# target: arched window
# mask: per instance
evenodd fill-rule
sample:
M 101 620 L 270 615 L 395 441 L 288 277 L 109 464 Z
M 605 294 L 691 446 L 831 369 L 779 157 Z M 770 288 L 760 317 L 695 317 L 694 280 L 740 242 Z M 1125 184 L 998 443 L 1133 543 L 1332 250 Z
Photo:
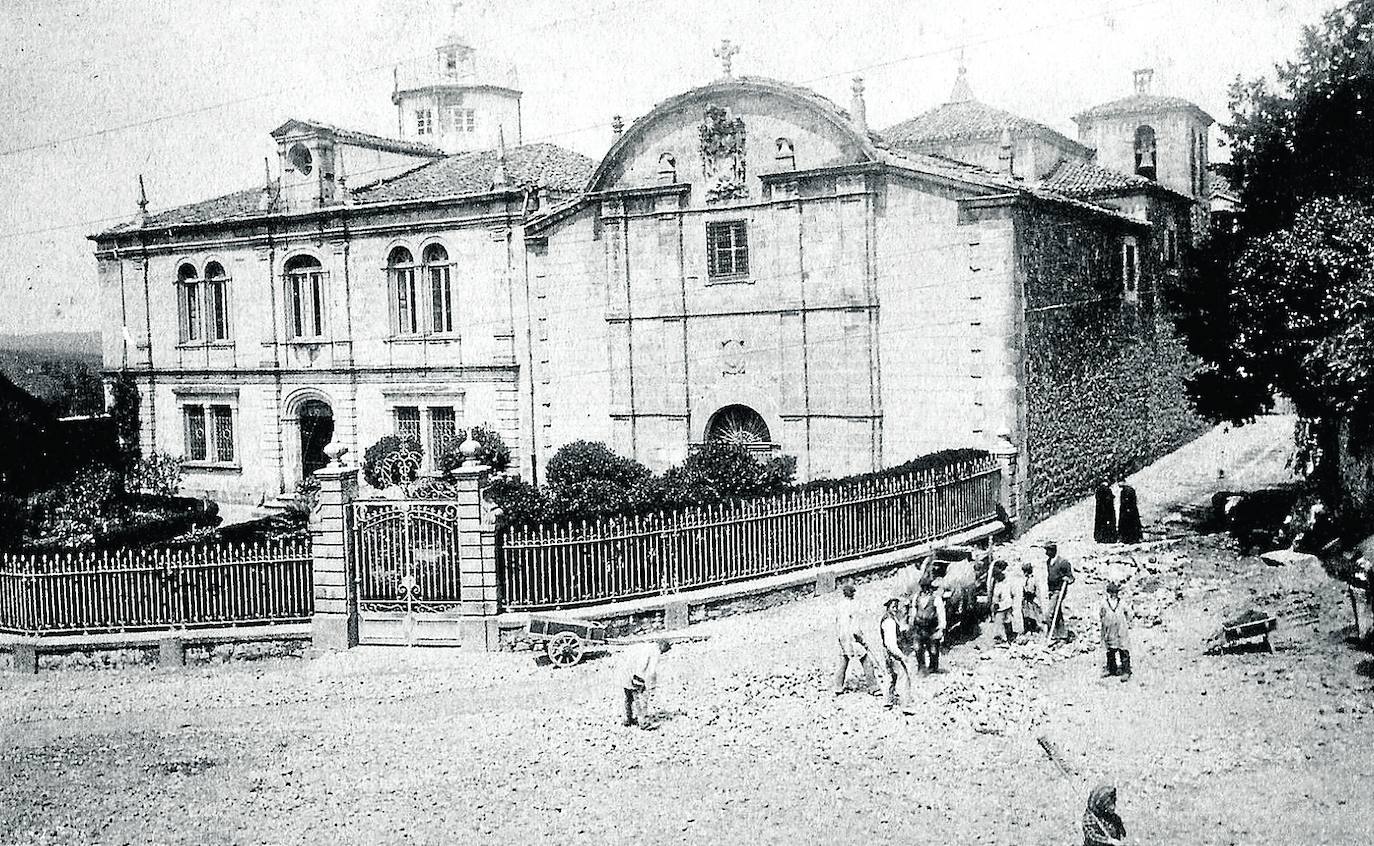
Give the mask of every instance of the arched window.
M 387 271 L 391 321 L 391 334 L 396 335 L 414 335 L 420 333 L 420 321 L 418 311 L 416 283 L 416 270 L 412 253 L 407 248 L 398 246 L 390 251 L 387 261 Z
M 206 333 L 209 341 L 222 341 L 230 339 L 228 277 L 222 265 L 215 260 L 206 264 L 204 277 L 205 297 L 204 305 Z
M 671 152 L 665 152 L 660 155 L 658 162 L 658 179 L 661 184 L 675 184 L 677 181 L 677 165 L 675 157 Z
M 795 169 L 795 154 L 793 142 L 789 139 L 780 137 L 776 139 L 775 162 L 779 169 L 786 170 L 791 170 Z
M 429 304 L 429 332 L 446 334 L 454 332 L 453 301 L 449 258 L 446 249 L 440 244 L 429 244 L 423 251 L 424 274 L 428 282 Z
M 325 312 L 324 271 L 318 259 L 308 255 L 299 255 L 288 260 L 284 266 L 284 298 L 288 338 L 295 340 L 310 340 L 322 337 L 325 332 Z
M 771 441 L 770 431 L 763 417 L 753 409 L 743 405 L 729 405 L 718 410 L 711 418 L 706 431 L 706 441 L 732 443 L 748 447 L 769 445 Z
M 201 283 L 196 269 L 191 263 L 184 263 L 178 268 L 177 281 L 179 325 L 179 342 L 184 343 L 195 343 L 203 340 L 203 327 L 201 301 Z
M 1153 128 L 1147 125 L 1143 125 L 1136 128 L 1134 144 L 1135 173 L 1150 179 L 1156 179 L 1156 134 Z

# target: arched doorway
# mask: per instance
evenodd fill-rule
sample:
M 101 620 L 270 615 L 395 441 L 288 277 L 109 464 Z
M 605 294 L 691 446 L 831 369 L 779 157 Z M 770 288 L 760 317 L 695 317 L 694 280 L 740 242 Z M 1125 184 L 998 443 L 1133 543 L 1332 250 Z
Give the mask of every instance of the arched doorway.
M 312 473 L 326 466 L 329 460 L 323 449 L 333 440 L 334 430 L 334 420 L 331 407 L 324 400 L 310 399 L 301 403 L 298 413 L 302 478 L 309 478 Z
M 712 416 L 706 427 L 705 440 L 709 442 L 720 442 L 736 444 L 748 447 L 765 447 L 771 445 L 772 439 L 768 426 L 760 414 L 747 406 L 735 404 L 723 407 Z

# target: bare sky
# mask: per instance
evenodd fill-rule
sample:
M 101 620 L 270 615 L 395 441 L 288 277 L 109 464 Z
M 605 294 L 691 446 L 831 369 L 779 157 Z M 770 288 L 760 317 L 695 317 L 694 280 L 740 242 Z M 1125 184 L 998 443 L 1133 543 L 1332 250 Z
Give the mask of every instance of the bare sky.
M 264 155 L 276 156 L 268 132 L 289 117 L 305 117 L 393 136 L 397 117 L 389 98 L 393 64 L 427 64 L 456 17 L 447 0 L 6 0 L 0 4 L 0 226 L 0 333 L 97 329 L 94 261 L 87 235 L 135 215 L 138 173 L 144 174 L 154 210 L 261 184 Z M 518 64 L 527 141 L 553 141 L 598 158 L 609 145 L 611 115 L 623 114 L 628 122 L 664 98 L 721 75 L 712 48 L 726 36 L 742 46 L 734 70 L 805 84 L 845 105 L 852 76 L 866 77 L 869 123 L 879 130 L 945 100 L 962 52 L 977 99 L 1047 123 L 1076 138 L 1071 115 L 1090 105 L 1130 93 L 1132 68 L 1155 66 L 1155 91 L 1187 97 L 1224 122 L 1227 84 L 1237 75 L 1259 76 L 1295 53 L 1301 25 L 1315 23 L 1333 0 L 876 0 L 463 0 L 455 14 L 472 46 Z

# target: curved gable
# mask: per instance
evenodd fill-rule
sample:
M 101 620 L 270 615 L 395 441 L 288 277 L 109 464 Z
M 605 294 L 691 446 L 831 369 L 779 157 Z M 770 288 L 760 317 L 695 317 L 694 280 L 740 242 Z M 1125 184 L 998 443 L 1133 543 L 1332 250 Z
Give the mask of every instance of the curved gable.
M 587 185 L 590 192 L 646 187 L 674 182 L 693 184 L 694 200 L 700 200 L 712 189 L 730 191 L 729 180 L 742 174 L 737 191 L 744 197 L 760 197 L 759 175 L 783 171 L 874 161 L 878 157 L 871 141 L 834 103 L 806 89 L 768 80 L 738 78 L 722 80 L 684 93 L 658 104 L 651 112 L 635 121 L 606 154 Z M 790 141 L 791 158 L 778 156 L 778 138 Z

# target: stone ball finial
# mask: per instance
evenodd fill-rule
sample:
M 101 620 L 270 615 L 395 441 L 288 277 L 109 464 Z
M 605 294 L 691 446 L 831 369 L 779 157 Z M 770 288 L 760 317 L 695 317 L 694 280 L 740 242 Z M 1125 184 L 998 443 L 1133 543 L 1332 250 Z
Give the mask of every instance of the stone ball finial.
M 481 449 L 481 444 L 471 437 L 470 432 L 459 446 L 459 451 L 463 458 L 463 463 L 475 463 L 478 455 Z
M 329 465 L 337 467 L 342 465 L 343 457 L 349 450 L 346 446 L 332 440 L 329 444 L 324 447 L 323 452 L 329 460 Z

